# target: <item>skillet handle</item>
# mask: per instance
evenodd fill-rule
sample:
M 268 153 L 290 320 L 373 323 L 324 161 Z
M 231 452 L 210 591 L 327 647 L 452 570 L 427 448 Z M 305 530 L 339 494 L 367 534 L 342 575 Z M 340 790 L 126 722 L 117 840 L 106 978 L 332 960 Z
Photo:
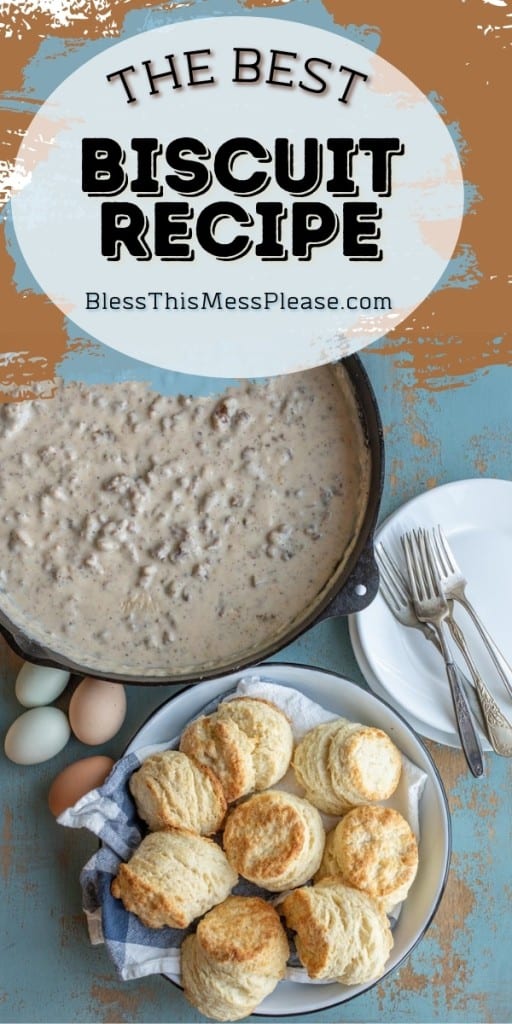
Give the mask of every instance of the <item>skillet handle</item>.
M 330 618 L 346 616 L 361 611 L 371 603 L 377 594 L 379 586 L 379 572 L 374 556 L 373 535 L 368 540 L 358 559 L 357 564 L 343 585 L 319 616 L 315 622 L 319 622 Z

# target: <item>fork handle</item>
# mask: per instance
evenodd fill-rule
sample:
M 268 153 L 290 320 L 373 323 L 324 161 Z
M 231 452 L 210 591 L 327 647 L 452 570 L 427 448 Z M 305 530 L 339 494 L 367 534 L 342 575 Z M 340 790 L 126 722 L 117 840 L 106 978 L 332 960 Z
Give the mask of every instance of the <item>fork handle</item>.
M 498 656 L 500 657 L 512 676 L 512 669 L 486 628 L 475 609 L 469 600 L 465 595 L 459 594 L 456 598 L 469 615 L 478 631 L 481 638 L 505 687 L 512 697 L 512 685 L 503 668 Z
M 486 731 L 494 751 L 501 756 L 512 757 L 512 725 L 503 713 L 489 690 L 481 678 L 465 639 L 463 632 L 453 618 L 449 616 L 447 621 L 452 635 L 468 666 L 475 686 Z
M 473 776 L 480 777 L 484 775 L 484 762 L 482 749 L 469 706 L 460 681 L 460 673 L 458 668 L 452 660 L 445 635 L 445 625 L 441 620 L 437 627 L 437 631 L 441 646 L 450 687 L 457 725 L 463 751 L 468 765 Z
M 447 662 L 446 667 L 461 743 L 470 770 L 475 777 L 480 777 L 484 775 L 483 753 L 467 700 L 461 686 L 458 667 L 452 662 Z

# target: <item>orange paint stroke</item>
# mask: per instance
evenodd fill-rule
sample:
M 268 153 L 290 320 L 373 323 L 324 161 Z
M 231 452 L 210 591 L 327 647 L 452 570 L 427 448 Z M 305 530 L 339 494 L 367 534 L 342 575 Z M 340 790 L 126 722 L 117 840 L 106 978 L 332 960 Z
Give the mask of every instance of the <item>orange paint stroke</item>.
M 440 391 L 466 386 L 477 372 L 487 371 L 491 365 L 510 365 L 512 361 L 512 354 L 510 343 L 497 339 L 482 341 L 483 350 L 475 345 L 475 337 L 470 335 L 465 338 L 457 336 L 442 336 L 437 338 L 415 337 L 392 339 L 388 338 L 373 344 L 372 353 L 392 358 L 396 369 L 408 370 L 412 379 L 412 387 Z
M 440 52 L 439 18 L 427 11 L 421 22 L 421 32 L 413 31 L 413 20 L 405 15 L 403 5 L 365 0 L 364 15 L 359 0 L 325 0 L 324 8 L 340 26 L 378 26 L 380 56 L 392 63 L 426 95 L 435 91 L 448 123 L 459 122 L 464 144 L 464 171 L 468 182 L 476 182 L 483 201 L 464 216 L 459 243 L 476 254 L 479 274 L 473 274 L 474 288 L 447 287 L 432 293 L 400 327 L 400 336 L 373 342 L 372 350 L 394 360 L 397 369 L 408 369 L 415 387 L 433 391 L 465 386 L 474 376 L 496 365 L 512 365 L 511 345 L 506 333 L 510 316 L 509 241 L 504 228 L 504 213 L 509 203 L 509 167 L 506 132 L 497 136 L 495 126 L 509 94 L 509 48 L 499 44 L 500 33 L 476 31 L 473 4 L 443 5 L 442 46 L 451 59 L 431 59 Z M 112 0 L 108 5 L 84 5 L 82 0 L 71 2 L 65 18 L 34 7 L 28 14 L 21 1 L 4 11 L 3 59 L 0 68 L 0 95 L 24 97 L 25 111 L 0 110 L 0 186 L 5 178 L 7 189 L 19 143 L 29 121 L 25 106 L 39 101 L 26 91 L 23 69 L 36 55 L 43 39 L 49 36 L 62 38 L 70 51 L 79 49 L 85 40 L 119 37 L 126 14 L 148 7 L 147 0 Z M 28 381 L 53 380 L 58 363 L 69 349 L 64 316 L 43 296 L 17 292 L 12 284 L 12 262 L 4 250 L 0 254 L 3 287 L 2 306 L 2 351 L 17 354 L 3 369 L 2 377 L 9 387 L 27 388 Z M 284 0 L 245 0 L 245 9 L 290 7 Z M 482 103 L 482 75 L 492 58 L 492 70 Z M 179 4 L 168 4 L 169 22 Z M 431 237 L 432 245 L 442 245 L 442 237 Z

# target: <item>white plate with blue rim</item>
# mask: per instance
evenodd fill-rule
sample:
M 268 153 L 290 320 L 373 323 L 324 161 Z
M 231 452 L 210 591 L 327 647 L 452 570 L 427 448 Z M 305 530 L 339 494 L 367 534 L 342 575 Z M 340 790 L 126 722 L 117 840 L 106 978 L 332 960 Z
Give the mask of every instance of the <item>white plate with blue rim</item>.
M 467 594 L 507 659 L 512 663 L 512 635 L 510 631 L 510 582 L 512 578 L 512 482 L 493 478 L 480 478 L 453 482 L 422 493 L 402 506 L 381 525 L 375 537 L 405 568 L 400 538 L 404 531 L 420 526 L 428 528 L 441 525 L 458 563 L 468 580 Z M 371 689 L 398 710 L 422 736 L 451 747 L 460 748 L 460 740 L 456 729 L 449 688 L 441 656 L 418 630 L 403 626 L 393 617 L 380 592 L 367 609 L 350 617 L 349 630 L 356 660 Z M 454 613 L 464 632 L 482 677 L 507 716 L 512 720 L 512 703 L 467 613 L 455 604 Z M 482 733 L 482 745 L 487 751 L 492 748 Z
M 268 663 L 260 666 L 252 672 L 238 672 L 215 680 L 193 685 L 172 697 L 151 715 L 130 742 L 126 754 L 149 745 L 165 742 L 182 731 L 186 724 L 212 702 L 233 690 L 239 680 L 253 674 L 262 679 L 295 688 L 330 711 L 353 720 L 382 728 L 409 760 L 418 766 L 427 776 L 419 806 L 419 825 L 420 837 L 418 873 L 393 931 L 394 944 L 384 978 L 399 966 L 423 937 L 438 908 L 447 880 L 451 851 L 451 829 L 449 809 L 443 785 L 433 760 L 420 739 L 402 717 L 386 703 L 339 675 L 321 669 L 291 664 Z M 325 984 L 283 981 L 260 1005 L 255 1012 L 265 1016 L 295 1016 L 341 1004 L 369 990 L 376 982 L 355 986 L 345 986 L 334 982 Z M 179 985 L 179 979 L 170 976 L 169 981 Z

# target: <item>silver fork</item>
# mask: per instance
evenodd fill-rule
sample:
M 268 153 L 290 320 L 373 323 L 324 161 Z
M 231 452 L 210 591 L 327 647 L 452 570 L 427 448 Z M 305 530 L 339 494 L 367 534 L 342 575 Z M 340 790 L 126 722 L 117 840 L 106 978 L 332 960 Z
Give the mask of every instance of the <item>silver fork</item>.
M 379 588 L 390 610 L 396 619 L 404 626 L 419 629 L 427 639 L 432 640 L 437 644 L 437 637 L 432 627 L 417 618 L 412 601 L 409 585 L 400 568 L 380 541 L 375 547 L 375 553 L 379 571 Z
M 460 677 L 465 686 L 470 706 L 488 737 L 494 751 L 501 756 L 512 756 L 512 726 L 500 709 L 493 697 L 481 678 L 462 631 L 453 617 L 450 605 L 447 621 L 451 633 L 470 671 L 473 683 L 459 670 Z M 391 612 L 398 621 L 405 626 L 416 628 L 442 652 L 436 633 L 431 626 L 418 620 L 415 613 L 408 582 L 399 566 L 381 542 L 374 547 L 380 575 L 380 590 Z M 429 553 L 437 570 L 436 556 L 429 544 Z M 478 706 L 473 695 L 475 689 L 478 700 Z M 427 533 L 427 544 L 431 540 Z
M 436 648 L 442 654 L 442 649 L 436 633 L 432 626 L 419 620 L 415 612 L 409 583 L 398 564 L 381 542 L 375 545 L 375 554 L 379 570 L 379 589 L 388 607 L 393 615 L 402 625 L 419 630 Z M 470 694 L 469 698 L 473 712 L 477 715 L 480 725 L 486 730 L 485 716 L 481 719 L 480 714 L 481 708 L 472 697 L 473 687 L 469 680 L 459 668 L 459 675 Z M 462 648 L 456 625 L 450 614 L 447 620 L 454 639 L 458 644 L 464 657 L 467 656 Z
M 461 629 L 451 615 L 450 620 L 451 632 L 465 659 L 471 674 L 480 703 L 481 708 L 490 741 L 495 752 L 503 756 L 512 756 L 512 725 L 502 712 L 497 703 L 482 679 L 469 649 Z M 450 587 L 446 588 L 446 561 L 440 553 L 437 531 L 433 530 L 424 534 L 430 559 L 441 591 L 448 600 L 451 596 Z
M 499 658 L 507 668 L 512 679 L 512 669 L 484 625 L 465 593 L 467 582 L 455 559 L 448 542 L 440 526 L 432 530 L 432 545 L 438 560 L 439 570 L 443 591 L 447 599 L 452 599 L 457 601 L 463 606 L 470 616 L 482 639 L 497 671 L 508 693 L 512 696 L 512 685 L 504 670 Z
M 415 612 L 419 620 L 432 626 L 435 630 L 441 646 L 449 682 L 456 720 L 462 747 L 470 770 L 475 777 L 480 777 L 484 774 L 483 753 L 468 703 L 460 682 L 458 670 L 452 659 L 449 647 L 446 620 L 449 614 L 449 606 L 437 585 L 428 554 L 424 530 L 408 532 L 402 536 L 402 540 L 408 571 Z
M 441 648 L 437 634 L 433 627 L 427 623 L 419 620 L 415 611 L 409 582 L 398 564 L 380 541 L 375 547 L 375 555 L 379 570 L 379 589 L 388 607 L 394 616 L 402 625 L 419 630 L 438 650 L 442 654 Z M 471 687 L 470 681 L 460 672 L 467 686 Z M 451 622 L 449 617 L 448 622 L 451 628 Z

